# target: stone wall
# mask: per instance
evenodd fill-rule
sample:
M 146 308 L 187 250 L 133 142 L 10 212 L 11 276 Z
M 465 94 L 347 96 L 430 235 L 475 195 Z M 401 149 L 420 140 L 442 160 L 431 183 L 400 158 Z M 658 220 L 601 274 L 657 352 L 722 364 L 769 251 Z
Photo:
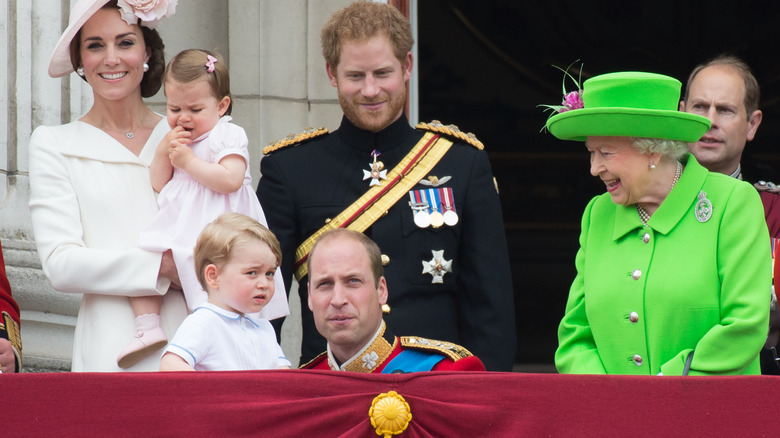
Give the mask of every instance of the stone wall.
M 7 108 L 6 117 L 0 119 L 0 230 L 7 268 L 14 295 L 22 309 L 22 334 L 26 366 L 48 369 L 69 369 L 73 332 L 81 296 L 54 291 L 43 274 L 35 248 L 27 205 L 29 197 L 27 149 L 32 131 L 36 126 L 66 123 L 85 113 L 91 105 L 91 89 L 75 73 L 61 79 L 52 79 L 46 73 L 52 49 L 67 24 L 70 7 L 76 0 L 0 0 L 0 41 L 0 59 L 7 59 L 5 70 L 0 73 L 0 104 Z M 234 104 L 233 121 L 246 129 L 250 141 L 252 176 L 257 182 L 262 146 L 312 125 L 337 128 L 341 115 L 335 91 L 327 79 L 319 45 L 320 30 L 331 13 L 348 4 L 350 0 L 180 0 L 176 14 L 158 28 L 166 44 L 166 59 L 184 48 L 205 48 L 219 51 L 229 63 Z M 299 331 L 288 328 L 297 325 L 294 317 L 283 332 L 283 347 L 293 362 L 297 357 Z M 154 111 L 164 113 L 164 97 L 161 92 L 149 100 Z

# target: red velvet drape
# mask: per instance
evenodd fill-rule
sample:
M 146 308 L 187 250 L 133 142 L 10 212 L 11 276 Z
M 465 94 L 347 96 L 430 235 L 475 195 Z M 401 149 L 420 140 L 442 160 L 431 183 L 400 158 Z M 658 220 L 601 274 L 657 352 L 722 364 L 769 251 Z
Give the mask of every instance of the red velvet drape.
M 624 436 L 628 437 L 697 436 L 750 437 L 775 436 L 774 417 L 777 396 L 780 392 L 780 378 L 767 376 L 737 377 L 649 377 L 552 375 L 546 374 L 433 372 L 401 375 L 373 375 L 295 370 L 287 371 L 105 374 L 91 373 L 59 373 L 0 375 L 0 436 L 186 436 L 377 437 L 367 416 L 372 400 L 381 393 L 397 391 L 411 407 L 412 421 L 401 437 L 553 437 Z

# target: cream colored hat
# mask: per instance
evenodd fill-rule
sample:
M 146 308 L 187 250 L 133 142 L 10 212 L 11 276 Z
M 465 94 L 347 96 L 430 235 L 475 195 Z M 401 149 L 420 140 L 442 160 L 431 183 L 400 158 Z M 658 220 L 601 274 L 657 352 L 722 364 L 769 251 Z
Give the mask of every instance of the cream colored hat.
M 74 71 L 70 57 L 70 44 L 74 37 L 89 18 L 111 0 L 78 0 L 72 8 L 70 13 L 68 26 L 61 36 L 54 49 L 47 73 L 54 78 L 63 76 Z M 178 0 L 117 0 L 118 11 L 123 19 L 129 24 L 134 24 L 141 20 L 141 25 L 153 29 L 163 18 L 173 15 Z

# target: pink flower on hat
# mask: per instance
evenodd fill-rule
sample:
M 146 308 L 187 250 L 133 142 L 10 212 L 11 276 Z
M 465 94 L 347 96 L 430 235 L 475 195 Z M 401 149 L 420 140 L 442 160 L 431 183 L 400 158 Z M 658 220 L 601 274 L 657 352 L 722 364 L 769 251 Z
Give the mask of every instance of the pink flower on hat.
M 118 0 L 119 11 L 122 16 L 123 20 L 130 24 L 135 24 L 140 18 L 143 26 L 154 29 L 160 20 L 174 14 L 178 0 Z
M 584 104 L 579 91 L 574 91 L 565 95 L 562 103 L 562 107 L 558 109 L 558 113 L 566 112 L 566 111 L 584 108 Z
M 573 110 L 582 109 L 584 108 L 584 103 L 582 99 L 582 88 L 581 84 L 582 64 L 580 65 L 578 78 L 576 78 L 568 71 L 578 60 L 569 65 L 566 69 L 561 68 L 557 66 L 552 66 L 564 73 L 562 84 L 563 99 L 560 105 L 550 105 L 542 104 L 537 106 L 544 108 L 544 111 L 549 111 L 550 113 L 548 120 L 556 114 L 558 114 Z M 576 91 L 566 92 L 566 82 L 567 78 L 575 84 L 577 89 Z M 547 129 L 544 126 L 542 130 Z

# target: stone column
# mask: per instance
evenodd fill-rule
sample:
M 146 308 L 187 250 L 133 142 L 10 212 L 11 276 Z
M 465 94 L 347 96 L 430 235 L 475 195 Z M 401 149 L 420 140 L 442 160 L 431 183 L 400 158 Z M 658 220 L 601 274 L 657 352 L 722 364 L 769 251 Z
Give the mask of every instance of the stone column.
M 78 118 L 90 108 L 93 96 L 89 85 L 73 74 L 61 79 L 49 78 L 47 68 L 51 53 L 61 33 L 66 27 L 71 6 L 77 0 L 0 0 L 0 42 L 0 59 L 7 59 L 0 80 L 0 100 L 6 107 L 6 117 L 0 119 L 0 230 L 7 268 L 14 294 L 22 309 L 22 335 L 26 367 L 69 370 L 70 366 L 73 332 L 81 295 L 54 292 L 42 271 L 34 243 L 29 213 L 28 146 L 31 133 L 36 126 L 62 124 Z M 202 48 L 219 51 L 230 65 L 234 122 L 245 129 L 250 140 L 251 170 L 255 185 L 260 177 L 259 166 L 262 148 L 269 142 L 312 126 L 335 129 L 342 117 L 335 90 L 328 81 L 320 48 L 320 30 L 331 13 L 349 4 L 351 0 L 180 0 L 175 14 L 159 28 L 166 46 L 166 59 L 186 48 Z M 298 303 L 296 298 L 292 304 L 294 315 L 283 331 L 283 347 L 293 361 L 297 359 L 300 335 L 299 328 Z M 165 114 L 165 99 L 162 92 L 147 101 L 156 112 Z

